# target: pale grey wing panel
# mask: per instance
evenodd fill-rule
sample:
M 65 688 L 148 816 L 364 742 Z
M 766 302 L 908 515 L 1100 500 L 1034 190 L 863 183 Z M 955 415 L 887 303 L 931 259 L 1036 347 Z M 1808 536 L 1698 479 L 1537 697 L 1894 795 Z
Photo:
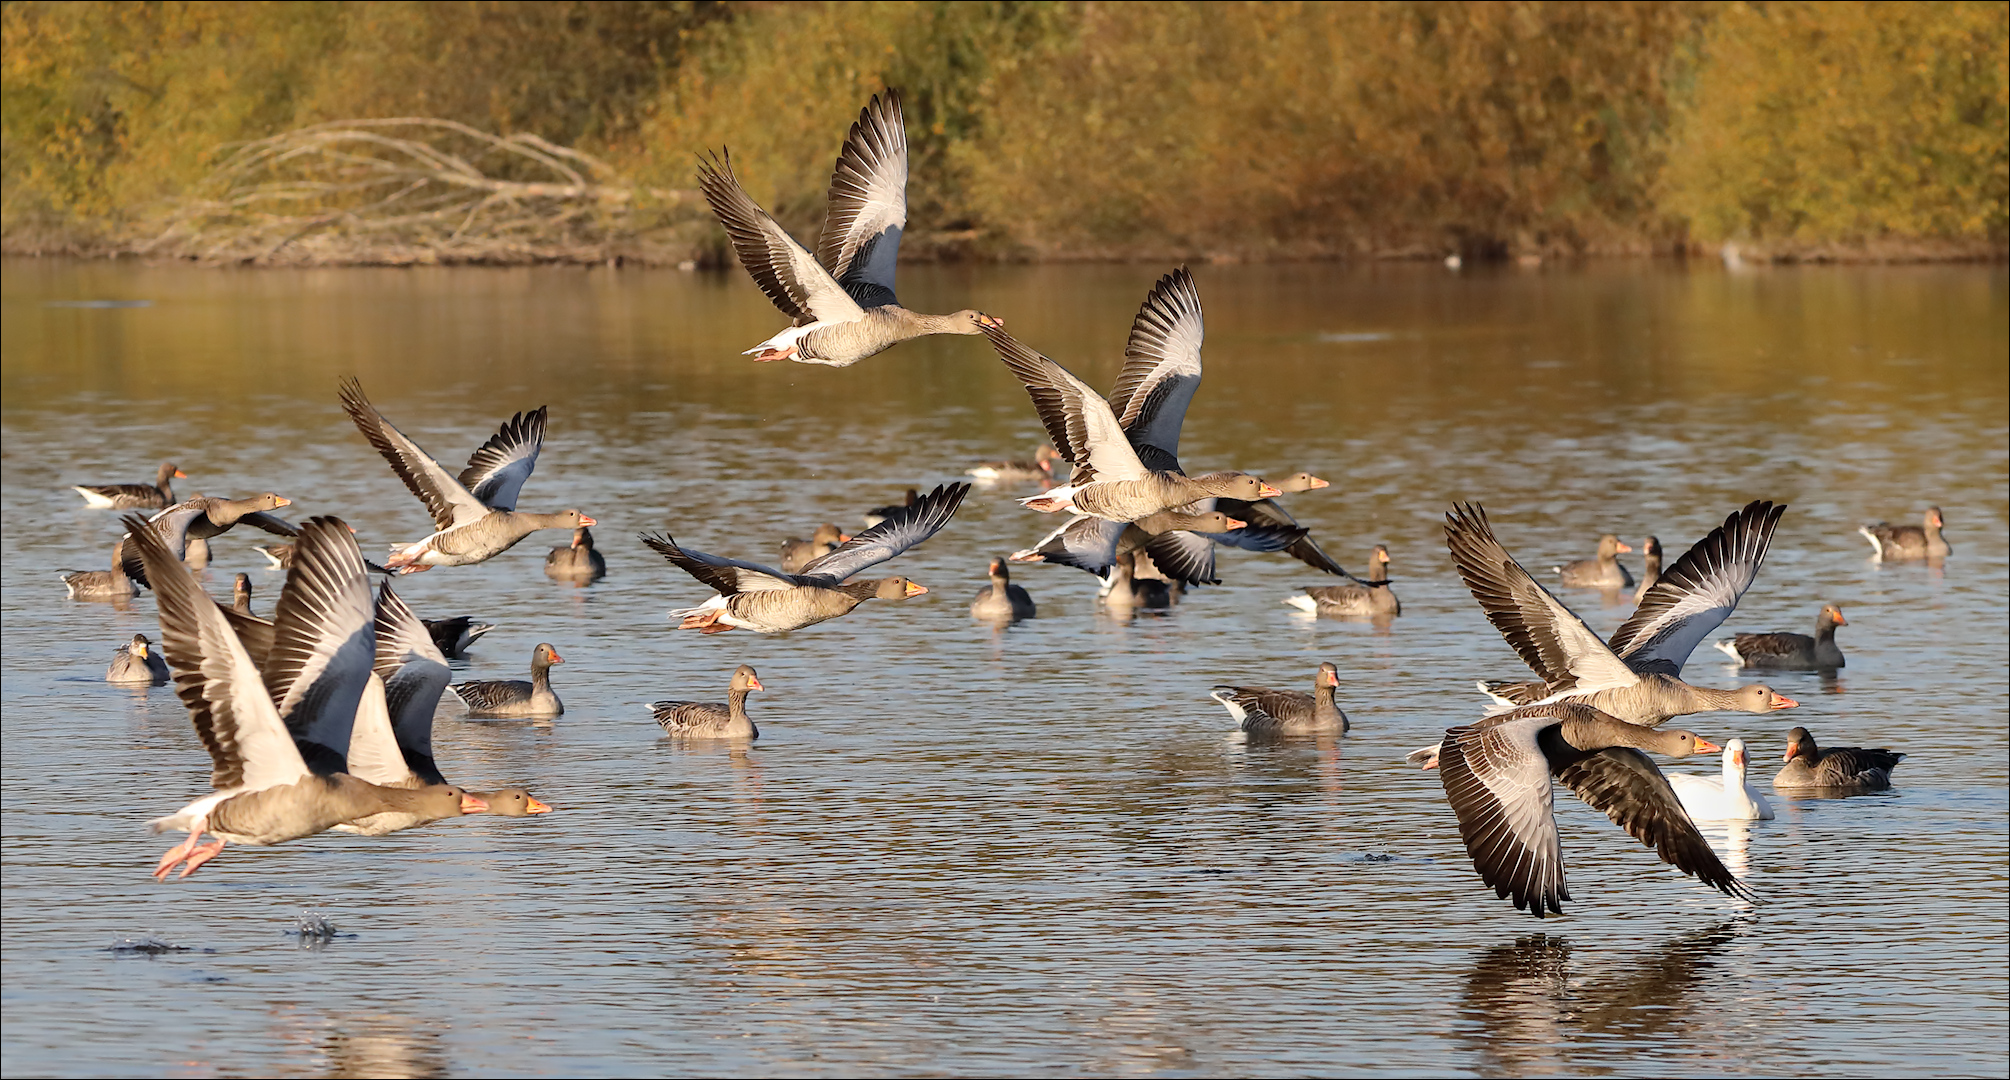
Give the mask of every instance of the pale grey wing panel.
M 746 592 L 778 591 L 797 587 L 801 583 L 796 577 L 764 565 L 682 548 L 672 538 L 646 535 L 640 536 L 644 543 L 679 568 L 712 588 L 722 596 Z
M 522 486 L 532 473 L 545 436 L 547 408 L 542 406 L 529 413 L 517 412 L 470 457 L 467 468 L 459 475 L 458 482 L 483 504 L 493 509 L 512 510 L 516 508 Z
M 451 679 L 451 669 L 425 625 L 386 581 L 379 591 L 374 616 L 376 644 L 374 672 L 383 681 L 387 712 L 398 747 L 431 758 L 432 721 L 439 701 Z
M 390 717 L 384 681 L 374 672 L 369 675 L 356 712 L 346 753 L 346 771 L 360 779 L 383 786 L 409 786 L 418 781 L 400 750 Z
M 834 550 L 806 564 L 795 580 L 812 585 L 834 586 L 868 568 L 889 560 L 927 540 L 947 524 L 971 488 L 971 484 L 963 482 L 938 486 L 916 500 L 913 506 L 899 508 L 880 523 L 857 535 Z
M 905 189 L 908 178 L 908 149 L 899 94 L 889 89 L 884 98 L 875 95 L 852 126 L 831 178 L 825 224 L 818 243 L 817 262 L 859 302 L 871 307 L 893 302 L 896 262 L 907 215 Z
M 1024 346 L 999 327 L 986 326 L 979 329 L 1026 388 L 1055 446 L 1080 472 L 1085 465 L 1100 480 L 1141 479 L 1146 470 L 1104 398 L 1056 362 Z
M 813 256 L 752 200 L 740 186 L 726 157 L 700 161 L 700 185 L 709 205 L 727 231 L 742 264 L 765 294 L 799 325 L 820 321 L 849 322 L 863 317 L 863 310 Z
M 337 517 L 315 517 L 303 527 L 292 566 L 274 613 L 274 641 L 264 669 L 264 683 L 284 722 L 315 772 L 340 771 L 346 754 L 357 709 L 375 662 L 374 604 L 361 554 L 349 528 Z
M 1654 670 L 1677 676 L 1694 648 L 1723 624 L 1755 579 L 1786 505 L 1755 500 L 1730 516 L 1667 569 L 1642 599 L 1633 615 L 1616 631 L 1608 645 L 1636 671 Z
M 343 381 L 340 388 L 340 401 L 353 422 L 411 491 L 424 502 L 433 518 L 436 530 L 443 530 L 477 521 L 489 514 L 489 508 L 469 492 L 434 459 L 387 420 L 365 396 L 358 380 L 351 378 Z
M 1108 401 L 1133 446 L 1152 446 L 1176 458 L 1184 417 L 1202 378 L 1201 348 L 1204 338 L 1204 324 L 1198 292 L 1185 266 L 1162 278 L 1150 293 L 1135 318 L 1126 349 L 1125 361 Z
M 1494 537 L 1483 509 L 1475 504 L 1448 512 L 1444 529 L 1455 566 L 1489 620 L 1532 669 L 1556 690 L 1574 689 L 1585 692 L 1635 684 L 1639 678 L 1587 625 L 1530 576 Z

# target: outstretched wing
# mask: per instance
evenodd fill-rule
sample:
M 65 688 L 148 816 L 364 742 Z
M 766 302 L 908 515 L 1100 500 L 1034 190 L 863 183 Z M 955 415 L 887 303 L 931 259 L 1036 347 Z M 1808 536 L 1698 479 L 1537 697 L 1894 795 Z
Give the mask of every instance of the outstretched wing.
M 885 520 L 857 535 L 834 550 L 806 564 L 795 580 L 804 584 L 833 587 L 867 568 L 889 560 L 925 541 L 948 523 L 971 488 L 971 483 L 961 482 L 937 487 L 917 499 L 913 506 L 900 508 L 889 514 Z
M 724 596 L 745 592 L 773 591 L 794 588 L 799 584 L 798 579 L 781 571 L 759 564 L 681 548 L 669 537 L 658 537 L 645 534 L 640 537 L 645 544 L 678 567 Z
M 1101 480 L 1142 479 L 1146 471 L 1137 451 L 1132 447 L 1107 400 L 1054 361 L 1025 347 L 1000 327 L 986 326 L 980 328 L 1002 359 L 1024 385 L 1054 445 L 1065 458 L 1076 465 L 1078 474 L 1085 465 Z
M 1755 578 L 1768 550 L 1774 532 L 1786 506 L 1766 501 L 1752 501 L 1692 547 L 1650 587 L 1633 614 L 1614 634 L 1607 645 L 1636 672 L 1677 675 L 1695 647 L 1726 620 Z
M 1125 361 L 1109 398 L 1110 406 L 1134 447 L 1149 446 L 1176 459 L 1183 419 L 1202 378 L 1201 349 L 1204 337 L 1204 324 L 1198 292 L 1186 267 L 1181 267 L 1160 279 L 1144 302 L 1135 318 L 1126 349 Z
M 1553 796 L 1548 764 L 1537 742 L 1537 731 L 1555 719 L 1502 716 L 1448 730 L 1438 752 L 1440 779 L 1459 822 L 1462 839 L 1478 873 L 1497 895 L 1541 918 L 1547 912 L 1561 912 L 1560 901 L 1569 898 L 1553 811 Z
M 434 714 L 451 676 L 449 665 L 425 626 L 386 581 L 379 590 L 374 610 L 375 640 L 374 672 L 383 680 L 386 709 L 397 745 L 410 769 L 425 783 L 444 783 L 433 763 L 431 738 Z
M 1531 577 L 1494 537 L 1483 509 L 1475 504 L 1448 512 L 1444 532 L 1457 569 L 1490 621 L 1531 668 L 1548 683 L 1553 693 L 1571 689 L 1587 692 L 1637 683 L 1639 678 L 1587 625 Z
M 545 435 L 547 407 L 541 406 L 530 413 L 518 412 L 470 457 L 467 468 L 458 477 L 459 484 L 486 506 L 500 510 L 514 510 L 522 487 L 534 469 Z
M 303 527 L 292 566 L 274 612 L 272 645 L 263 670 L 265 687 L 310 767 L 317 773 L 343 771 L 357 709 L 374 664 L 375 646 L 372 598 L 364 564 L 352 532 L 338 517 L 315 517 Z
M 1749 888 L 1726 868 L 1693 823 L 1666 777 L 1643 752 L 1623 746 L 1598 751 L 1558 770 L 1556 777 L 1588 804 L 1602 812 L 1646 846 L 1655 849 L 1663 861 L 1730 896 L 1748 900 L 1757 899 Z
M 813 257 L 747 195 L 732 173 L 729 156 L 699 159 L 700 186 L 715 215 L 726 229 L 739 260 L 765 294 L 799 326 L 815 322 L 849 322 L 863 317 L 863 309 Z
M 895 303 L 894 282 L 899 246 L 906 219 L 905 188 L 908 176 L 908 149 L 898 91 L 888 90 L 885 97 L 874 96 L 853 124 L 836 165 L 830 185 L 826 221 L 818 242 L 817 260 L 861 307 L 872 307 Z
M 267 692 L 259 673 L 215 603 L 202 589 L 174 551 L 135 514 L 123 520 L 132 537 L 129 545 L 150 565 L 159 612 L 163 651 L 175 679 L 177 693 L 190 712 L 195 730 L 213 762 L 212 786 L 220 791 L 242 788 L 256 790 L 291 783 L 310 774 Z
M 370 443 L 387 461 L 406 486 L 425 503 L 434 520 L 435 528 L 442 531 L 479 520 L 491 511 L 421 448 L 387 421 L 366 397 L 358 380 L 349 377 L 340 384 L 340 398 L 345 410 Z
M 210 501 L 201 495 L 165 508 L 146 519 L 143 526 L 180 560 L 186 555 L 189 532 L 195 520 L 207 513 Z M 152 588 L 144 560 L 137 546 L 128 542 L 118 551 L 122 571 L 136 583 Z M 128 522 L 138 520 L 137 515 L 128 515 Z

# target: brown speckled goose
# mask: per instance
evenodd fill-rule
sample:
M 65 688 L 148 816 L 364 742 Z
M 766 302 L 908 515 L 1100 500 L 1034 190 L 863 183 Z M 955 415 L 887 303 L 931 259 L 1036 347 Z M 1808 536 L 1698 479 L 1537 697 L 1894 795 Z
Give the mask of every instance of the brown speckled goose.
M 800 573 L 804 567 L 814 560 L 830 553 L 851 539 L 835 523 L 825 523 L 817 526 L 809 540 L 793 538 L 784 541 L 781 547 L 781 570 L 791 574 Z M 880 520 L 884 520 L 884 515 L 880 515 Z
M 1350 721 L 1334 701 L 1338 683 L 1337 666 L 1327 661 L 1315 673 L 1314 692 L 1310 695 L 1295 691 L 1221 685 L 1213 688 L 1209 696 L 1223 705 L 1238 723 L 1239 730 L 1251 735 L 1272 736 L 1336 731 L 1344 733 L 1351 729 Z
M 149 639 L 144 634 L 135 634 L 130 643 L 118 647 L 105 675 L 106 682 L 122 684 L 164 685 L 170 677 L 166 661 L 157 651 L 152 649 Z
M 299 529 L 273 515 L 269 511 L 292 504 L 290 499 L 268 492 L 251 498 L 233 500 L 198 496 L 169 507 L 148 518 L 144 525 L 180 556 L 194 564 L 207 564 L 206 546 L 198 550 L 198 542 L 209 540 L 240 524 L 247 524 L 273 534 L 291 538 L 298 535 Z M 142 585 L 148 585 L 145 566 L 135 550 L 129 546 L 123 556 L 123 570 L 128 577 Z
M 1729 639 L 1716 641 L 1713 645 L 1746 668 L 1809 669 L 1836 669 L 1845 666 L 1845 659 L 1835 641 L 1835 628 L 1849 624 L 1835 604 L 1825 604 L 1818 614 L 1814 637 L 1784 632 L 1758 634 L 1741 632 Z
M 884 98 L 874 96 L 851 129 L 831 180 L 826 219 L 814 257 L 746 194 L 732 171 L 729 155 L 700 161 L 699 182 L 706 200 L 726 230 L 743 268 L 794 325 L 745 352 L 757 361 L 789 360 L 844 368 L 909 339 L 935 334 L 971 335 L 1002 322 L 977 310 L 964 310 L 948 315 L 927 315 L 900 307 L 893 290 L 898 251 L 906 220 L 907 144 L 899 95 L 890 89 Z
M 453 685 L 449 688 L 468 708 L 470 715 L 487 718 L 553 717 L 564 713 L 563 704 L 550 687 L 549 668 L 565 662 L 550 643 L 539 643 L 533 651 L 530 680 L 475 680 Z
M 1942 558 L 1951 553 L 1951 547 L 1943 536 L 1944 518 L 1939 507 L 1931 507 L 1925 512 L 1923 526 L 1902 526 L 1880 522 L 1862 527 L 1858 530 L 1871 544 L 1879 559 L 1886 561 Z
M 483 562 L 510 549 L 534 531 L 551 528 L 573 529 L 598 523 L 575 509 L 554 513 L 519 513 L 514 508 L 523 485 L 532 472 L 545 435 L 546 409 L 516 414 L 470 458 L 469 466 L 456 478 L 390 423 L 366 398 L 359 382 L 351 377 L 341 383 L 340 398 L 352 421 L 432 514 L 437 532 L 415 543 L 395 545 L 384 565 L 403 574 L 421 572 L 435 566 L 462 566 Z
M 59 572 L 70 599 L 121 601 L 139 594 L 139 586 L 124 572 L 125 539 L 120 539 L 113 548 L 110 570 L 92 570 L 88 571 L 64 570 Z
M 927 589 L 902 577 L 850 582 L 856 573 L 886 561 L 925 541 L 947 524 L 971 488 L 968 483 L 937 486 L 911 508 L 903 509 L 792 575 L 766 566 L 682 548 L 668 537 L 642 536 L 644 544 L 719 593 L 699 606 L 670 611 L 680 628 L 715 634 L 738 628 L 763 633 L 787 632 L 842 616 L 869 599 L 902 599 L 925 593 Z
M 1388 583 L 1388 568 L 1390 557 L 1386 546 L 1377 544 L 1371 552 L 1368 578 L 1364 581 L 1352 581 L 1338 585 L 1305 588 L 1300 596 L 1287 597 L 1284 602 L 1301 610 L 1323 615 L 1340 616 L 1393 617 L 1401 614 L 1401 605 Z
M 1788 764 L 1774 777 L 1775 788 L 1816 788 L 1831 791 L 1855 792 L 1888 790 L 1891 786 L 1891 772 L 1908 755 L 1881 748 L 1869 749 L 1851 747 L 1820 749 L 1806 727 L 1796 727 L 1790 731 L 1784 759 Z
M 992 558 L 988 568 L 990 583 L 978 591 L 970 609 L 972 617 L 995 621 L 1015 621 L 1036 617 L 1036 606 L 1025 589 L 1010 582 L 1007 561 L 1002 558 Z
M 1140 577 L 1136 571 L 1137 552 L 1127 552 L 1115 558 L 1102 598 L 1107 607 L 1120 612 L 1169 609 L 1176 598 L 1169 582 L 1161 577 L 1150 576 Z
M 1734 898 L 1755 899 L 1749 888 L 1724 866 L 1684 811 L 1672 787 L 1644 751 L 1680 758 L 1721 749 L 1686 730 L 1659 731 L 1629 724 L 1585 705 L 1556 703 L 1523 708 L 1445 731 L 1440 776 L 1470 858 L 1483 881 L 1501 898 L 1539 918 L 1561 912 L 1560 901 L 1569 899 L 1553 806 L 1552 778 L 1561 782 L 1679 870 Z
M 449 658 L 465 658 L 467 650 L 482 636 L 495 628 L 493 624 L 477 621 L 472 617 L 463 615 L 444 619 L 421 620 L 442 655 Z
M 555 579 L 592 581 L 606 576 L 605 558 L 596 550 L 588 527 L 582 526 L 575 530 L 570 544 L 553 548 L 547 555 L 544 570 L 547 576 Z
M 1066 463 L 1051 444 L 1043 444 L 1037 449 L 1034 461 L 991 461 L 981 462 L 966 470 L 966 475 L 990 482 L 1015 482 L 1044 481 L 1054 479 L 1054 469 Z
M 213 762 L 213 793 L 149 824 L 154 832 L 188 829 L 188 838 L 163 855 L 153 874 L 162 880 L 179 864 L 184 877 L 219 854 L 228 842 L 264 846 L 304 837 L 371 814 L 407 811 L 435 820 L 481 806 L 456 787 L 434 786 L 408 790 L 383 788 L 342 771 L 310 770 L 296 737 L 320 747 L 339 728 L 345 743 L 369 679 L 369 658 L 354 647 L 370 640 L 366 574 L 352 536 L 338 519 L 314 518 L 302 531 L 300 556 L 276 611 L 274 652 L 262 677 L 220 608 L 206 595 L 165 539 L 135 517 L 127 519 L 133 548 L 146 565 L 158 599 L 164 650 L 182 699 Z M 355 601 L 359 588 L 363 598 L 359 627 Z M 200 842 L 205 831 L 218 838 L 212 845 Z
M 176 478 L 186 478 L 186 474 L 180 470 L 171 462 L 164 462 L 159 468 L 156 481 L 152 485 L 140 484 L 123 484 L 88 486 L 73 486 L 90 507 L 104 509 L 164 509 L 174 503 L 170 480 Z
M 765 689 L 752 666 L 742 665 L 733 672 L 729 688 L 728 701 L 724 704 L 676 700 L 657 701 L 651 704 L 652 716 L 667 734 L 685 737 L 753 740 L 759 737 L 759 730 L 744 709 L 749 692 Z
M 1613 589 L 1632 587 L 1634 582 L 1630 572 L 1617 561 L 1617 553 L 1632 552 L 1632 548 L 1610 533 L 1599 538 L 1597 557 L 1593 559 L 1577 561 L 1554 568 L 1565 586 Z
M 1662 565 L 1663 552 L 1661 544 L 1657 537 L 1647 536 L 1643 545 L 1643 575 L 1636 589 L 1635 598 L 1636 606 L 1641 602 L 1659 579 Z

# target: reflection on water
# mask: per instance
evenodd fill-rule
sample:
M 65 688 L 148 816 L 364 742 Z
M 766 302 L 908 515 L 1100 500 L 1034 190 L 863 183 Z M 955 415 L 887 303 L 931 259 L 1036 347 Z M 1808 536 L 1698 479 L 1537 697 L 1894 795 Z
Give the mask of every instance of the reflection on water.
M 231 272 L 47 261 L 6 263 L 0 306 L 0 649 L 5 1072 L 1013 1074 L 1032 1072 L 2000 1073 L 2010 950 L 2002 918 L 2010 829 L 2005 535 L 2010 535 L 2010 297 L 2001 268 L 1701 269 L 1628 263 L 1533 273 L 1313 265 L 1202 267 L 1207 374 L 1182 434 L 1188 460 L 1334 481 L 1287 504 L 1331 554 L 1390 546 L 1404 614 L 1379 622 L 1307 617 L 1282 601 L 1329 580 L 1282 556 L 1220 551 L 1222 580 L 1161 611 L 1110 612 L 1087 575 L 1057 566 L 1015 566 L 1040 615 L 1004 628 L 968 616 L 990 557 L 1032 545 L 1052 523 L 1015 505 L 1016 485 L 975 490 L 951 526 L 895 564 L 932 591 L 783 637 L 678 634 L 664 616 L 706 592 L 633 539 L 661 529 L 700 549 L 750 557 L 1045 438 L 1023 390 L 976 339 L 915 341 L 847 370 L 749 364 L 737 351 L 773 308 L 740 276 L 568 269 Z M 498 627 L 452 664 L 456 678 L 519 678 L 537 641 L 559 646 L 559 719 L 473 722 L 443 703 L 434 748 L 448 775 L 476 787 L 526 786 L 558 811 L 533 819 L 468 818 L 384 838 L 333 837 L 231 854 L 186 883 L 156 886 L 144 820 L 206 788 L 209 767 L 172 687 L 112 688 L 101 679 L 113 646 L 156 628 L 151 595 L 120 606 L 65 601 L 54 568 L 106 566 L 117 519 L 85 508 L 66 484 L 145 478 L 173 458 L 193 491 L 285 493 L 300 514 L 341 513 L 369 549 L 422 535 L 428 517 L 335 406 L 335 380 L 353 373 L 422 446 L 473 448 L 511 411 L 550 405 L 550 434 L 524 501 L 590 512 L 609 576 L 585 587 L 546 578 L 540 541 L 483 564 L 402 578 L 399 592 L 425 617 L 471 614 Z M 1843 674 L 1766 672 L 1763 680 L 1805 704 L 1793 717 L 1714 714 L 1691 726 L 1775 761 L 1793 722 L 1832 742 L 1908 752 L 1890 796 L 1775 800 L 1778 821 L 1706 825 L 1706 837 L 1767 901 L 1750 909 L 1693 883 L 1566 794 L 1557 803 L 1575 901 L 1540 929 L 1477 882 L 1435 777 L 1401 759 L 1480 711 L 1474 679 L 1522 676 L 1443 556 L 1443 510 L 1477 498 L 1531 567 L 1582 559 L 1601 533 L 1661 537 L 1673 555 L 1752 497 L 1790 503 L 1763 575 L 1726 631 L 1800 626 L 1821 601 L 1843 605 L 1855 630 Z M 910 267 L 903 296 L 925 310 L 982 305 L 1096 386 L 1110 385 L 1136 305 L 1163 266 Z M 1249 743 L 1206 692 L 1217 683 L 1300 688 L 1321 660 L 1338 664 L 1351 734 Z M 740 662 L 762 671 L 758 743 L 724 746 L 664 738 L 646 704 L 667 697 L 713 700 Z M 1915 518 L 1931 503 L 1946 509 L 1956 553 L 1939 567 L 1866 561 L 1858 524 Z M 240 570 L 270 599 L 283 581 L 236 531 L 218 539 L 204 582 L 220 596 Z M 1572 589 L 1566 599 L 1603 635 L 1630 612 L 1630 596 Z M 355 935 L 306 951 L 282 933 L 303 908 Z M 201 950 L 121 964 L 102 943 L 146 935 Z M 1713 686 L 1755 681 L 1700 650 L 1690 675 Z M 150 301 L 147 307 L 45 307 L 87 299 Z

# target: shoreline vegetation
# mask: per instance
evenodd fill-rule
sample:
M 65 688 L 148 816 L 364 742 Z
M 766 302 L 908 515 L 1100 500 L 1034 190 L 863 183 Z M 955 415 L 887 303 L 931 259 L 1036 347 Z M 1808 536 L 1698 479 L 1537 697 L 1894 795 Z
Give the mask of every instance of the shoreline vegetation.
M 1432 2 L 1227 4 L 603 2 L 131 3 L 6 1 L 0 17 L 0 246 L 6 253 L 181 259 L 216 265 L 731 264 L 726 244 L 692 185 L 697 152 L 727 145 L 747 190 L 799 236 L 813 234 L 842 134 L 871 93 L 898 86 L 908 107 L 912 162 L 905 258 L 948 260 L 1540 259 L 1736 252 L 1745 262 L 2003 260 L 2010 251 L 2010 6 L 1997 2 Z

